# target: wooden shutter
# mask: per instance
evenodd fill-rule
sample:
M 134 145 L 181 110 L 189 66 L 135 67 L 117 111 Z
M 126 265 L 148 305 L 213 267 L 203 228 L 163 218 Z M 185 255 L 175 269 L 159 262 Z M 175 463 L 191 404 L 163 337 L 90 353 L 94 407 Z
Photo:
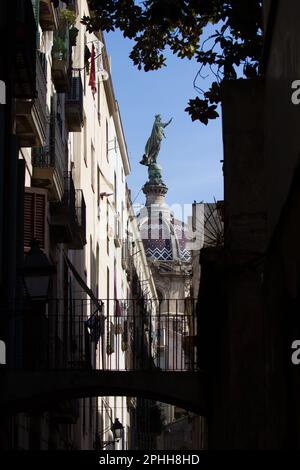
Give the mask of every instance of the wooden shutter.
M 40 248 L 45 250 L 45 237 L 46 215 L 46 194 L 41 192 L 35 192 L 26 187 L 24 198 L 24 248 L 30 248 L 30 243 L 33 238 L 37 239 L 40 243 Z

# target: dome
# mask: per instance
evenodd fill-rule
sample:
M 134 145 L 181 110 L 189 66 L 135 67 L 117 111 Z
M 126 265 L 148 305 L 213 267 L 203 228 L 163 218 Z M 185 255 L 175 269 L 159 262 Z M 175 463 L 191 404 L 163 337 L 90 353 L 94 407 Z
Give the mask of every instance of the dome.
M 146 197 L 146 205 L 142 208 L 138 217 L 141 236 L 147 257 L 153 259 L 160 261 L 179 261 L 188 263 L 192 260 L 190 252 L 187 248 L 188 232 L 186 224 L 175 218 L 170 209 L 165 203 L 165 196 L 168 190 L 162 179 L 161 168 L 155 163 L 148 165 L 149 180 L 145 184 L 142 189 Z M 158 169 L 158 174 L 153 174 Z
M 187 244 L 187 225 L 171 216 L 169 212 L 159 211 L 156 217 L 145 217 L 140 220 L 140 230 L 146 254 L 147 257 L 162 261 L 168 261 L 179 260 L 183 262 L 190 262 L 191 256 L 189 251 L 186 246 Z

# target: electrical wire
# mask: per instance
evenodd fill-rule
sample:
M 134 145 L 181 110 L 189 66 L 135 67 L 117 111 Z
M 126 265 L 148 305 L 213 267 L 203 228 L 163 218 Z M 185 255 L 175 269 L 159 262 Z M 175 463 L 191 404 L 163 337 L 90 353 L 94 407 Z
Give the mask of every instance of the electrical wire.
M 134 203 L 142 190 L 142 188 L 140 188 L 140 189 L 133 201 L 132 204 L 134 204 Z

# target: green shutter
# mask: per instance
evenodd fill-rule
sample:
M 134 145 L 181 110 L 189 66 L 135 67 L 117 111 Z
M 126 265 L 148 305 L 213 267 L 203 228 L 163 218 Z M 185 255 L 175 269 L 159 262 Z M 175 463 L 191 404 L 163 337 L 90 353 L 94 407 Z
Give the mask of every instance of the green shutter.
M 40 4 L 40 0 L 32 0 L 32 3 L 34 14 L 35 19 L 37 27 L 38 27 L 39 23 L 39 16 Z
M 40 0 L 31 0 L 33 8 L 37 31 L 36 40 L 36 45 L 38 49 L 39 47 L 40 40 L 39 29 L 39 20 L 40 4 Z

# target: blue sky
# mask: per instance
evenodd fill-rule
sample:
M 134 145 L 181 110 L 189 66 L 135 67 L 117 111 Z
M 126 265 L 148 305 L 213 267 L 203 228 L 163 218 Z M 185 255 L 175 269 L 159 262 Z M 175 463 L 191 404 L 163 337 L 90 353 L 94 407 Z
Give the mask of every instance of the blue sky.
M 163 178 L 169 189 L 167 196 L 167 204 L 190 204 L 195 200 L 209 202 L 223 198 L 223 180 L 221 160 L 223 156 L 221 122 L 220 118 L 205 126 L 198 121 L 192 122 L 191 118 L 184 110 L 190 98 L 194 98 L 196 94 L 193 88 L 193 81 L 198 69 L 198 64 L 193 61 L 179 59 L 171 53 L 167 56 L 167 66 L 160 70 L 146 73 L 137 69 L 128 57 L 131 49 L 131 41 L 123 38 L 122 34 L 117 31 L 105 35 L 108 53 L 111 57 L 111 66 L 112 76 L 116 97 L 119 103 L 132 169 L 128 182 L 134 200 L 147 178 L 147 167 L 138 164 L 143 155 L 146 142 L 151 132 L 155 114 L 161 114 L 164 123 L 173 117 L 172 123 L 165 129 L 166 139 L 163 140 L 157 162 L 163 167 Z M 144 195 L 141 191 L 135 202 L 144 203 Z

